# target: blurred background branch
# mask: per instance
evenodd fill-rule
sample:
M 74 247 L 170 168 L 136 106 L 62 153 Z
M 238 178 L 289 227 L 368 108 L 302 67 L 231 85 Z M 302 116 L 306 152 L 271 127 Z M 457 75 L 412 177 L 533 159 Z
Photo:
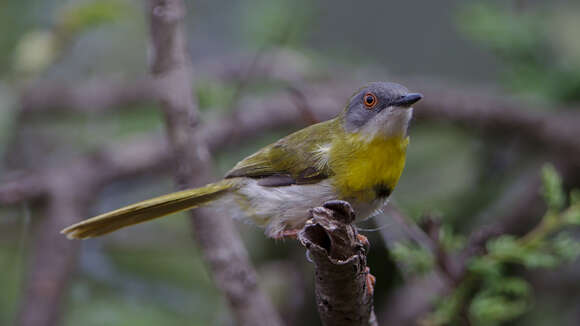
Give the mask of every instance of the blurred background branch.
M 80 243 L 71 244 L 59 234 L 60 229 L 65 225 L 78 222 L 87 214 L 90 201 L 95 188 L 89 176 L 92 170 L 86 170 L 86 166 L 78 165 L 76 170 L 67 170 L 65 175 L 59 174 L 51 174 L 47 183 L 49 195 L 46 199 L 44 214 L 33 231 L 33 242 L 32 247 L 34 254 L 30 255 L 25 282 L 25 287 L 19 311 L 17 325 L 57 325 L 60 320 L 62 305 L 69 287 L 70 275 L 74 270 Z
M 195 127 L 199 122 L 197 108 L 191 91 L 193 82 L 191 63 L 188 53 L 184 26 L 185 4 L 180 0 L 151 0 L 148 7 L 153 55 L 151 70 L 155 83 L 157 95 L 164 113 L 167 134 L 175 155 L 177 182 L 180 188 L 192 188 L 209 182 L 207 177 L 210 173 L 211 159 L 207 145 L 195 132 Z M 216 212 L 204 208 L 190 212 L 196 241 L 209 265 L 214 282 L 224 293 L 238 325 L 281 325 L 281 320 L 271 303 L 258 286 L 257 275 L 250 263 L 246 250 L 233 225 L 232 219 L 228 216 L 216 216 Z

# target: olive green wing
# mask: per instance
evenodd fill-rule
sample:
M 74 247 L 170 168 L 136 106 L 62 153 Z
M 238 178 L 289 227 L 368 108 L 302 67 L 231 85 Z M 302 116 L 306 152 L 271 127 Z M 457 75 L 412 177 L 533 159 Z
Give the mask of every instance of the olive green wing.
M 337 121 L 333 119 L 307 127 L 263 148 L 254 154 L 241 161 L 231 170 L 226 174 L 226 178 L 238 177 L 261 178 L 260 184 L 264 186 L 281 186 L 285 185 L 315 183 L 333 174 L 327 163 L 329 147 L 333 137 L 335 128 L 339 126 Z

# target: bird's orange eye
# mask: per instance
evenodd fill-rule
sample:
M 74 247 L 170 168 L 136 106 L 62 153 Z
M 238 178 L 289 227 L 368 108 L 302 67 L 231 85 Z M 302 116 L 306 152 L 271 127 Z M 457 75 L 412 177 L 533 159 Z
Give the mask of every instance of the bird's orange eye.
M 366 107 L 370 109 L 371 108 L 375 106 L 377 102 L 377 99 L 375 95 L 371 93 L 366 93 L 363 97 L 363 102 Z

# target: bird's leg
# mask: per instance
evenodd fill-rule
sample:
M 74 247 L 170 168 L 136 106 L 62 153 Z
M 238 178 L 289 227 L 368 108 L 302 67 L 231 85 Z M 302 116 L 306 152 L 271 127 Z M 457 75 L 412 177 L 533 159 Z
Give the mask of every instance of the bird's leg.
M 299 232 L 302 231 L 299 229 L 291 229 L 287 230 L 284 230 L 278 234 L 277 234 L 273 237 L 275 240 L 279 240 L 290 239 L 296 240 Z
M 361 234 L 357 233 L 356 236 L 358 240 L 363 246 L 368 253 L 368 248 L 370 247 L 370 243 L 367 237 Z
M 370 267 L 367 266 L 365 269 L 366 277 L 366 287 L 368 295 L 372 296 L 374 292 L 374 288 L 376 281 L 376 277 L 370 273 Z M 357 237 L 358 241 L 362 244 L 367 253 L 370 247 L 370 243 L 367 237 L 361 234 L 357 233 L 356 237 Z

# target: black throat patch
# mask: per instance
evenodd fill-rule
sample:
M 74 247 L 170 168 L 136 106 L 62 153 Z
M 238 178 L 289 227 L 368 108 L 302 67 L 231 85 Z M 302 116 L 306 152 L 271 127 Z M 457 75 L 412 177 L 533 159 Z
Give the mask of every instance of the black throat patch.
M 391 194 L 392 190 L 387 186 L 381 183 L 377 184 L 373 187 L 377 198 L 381 198 L 382 199 L 386 198 Z

